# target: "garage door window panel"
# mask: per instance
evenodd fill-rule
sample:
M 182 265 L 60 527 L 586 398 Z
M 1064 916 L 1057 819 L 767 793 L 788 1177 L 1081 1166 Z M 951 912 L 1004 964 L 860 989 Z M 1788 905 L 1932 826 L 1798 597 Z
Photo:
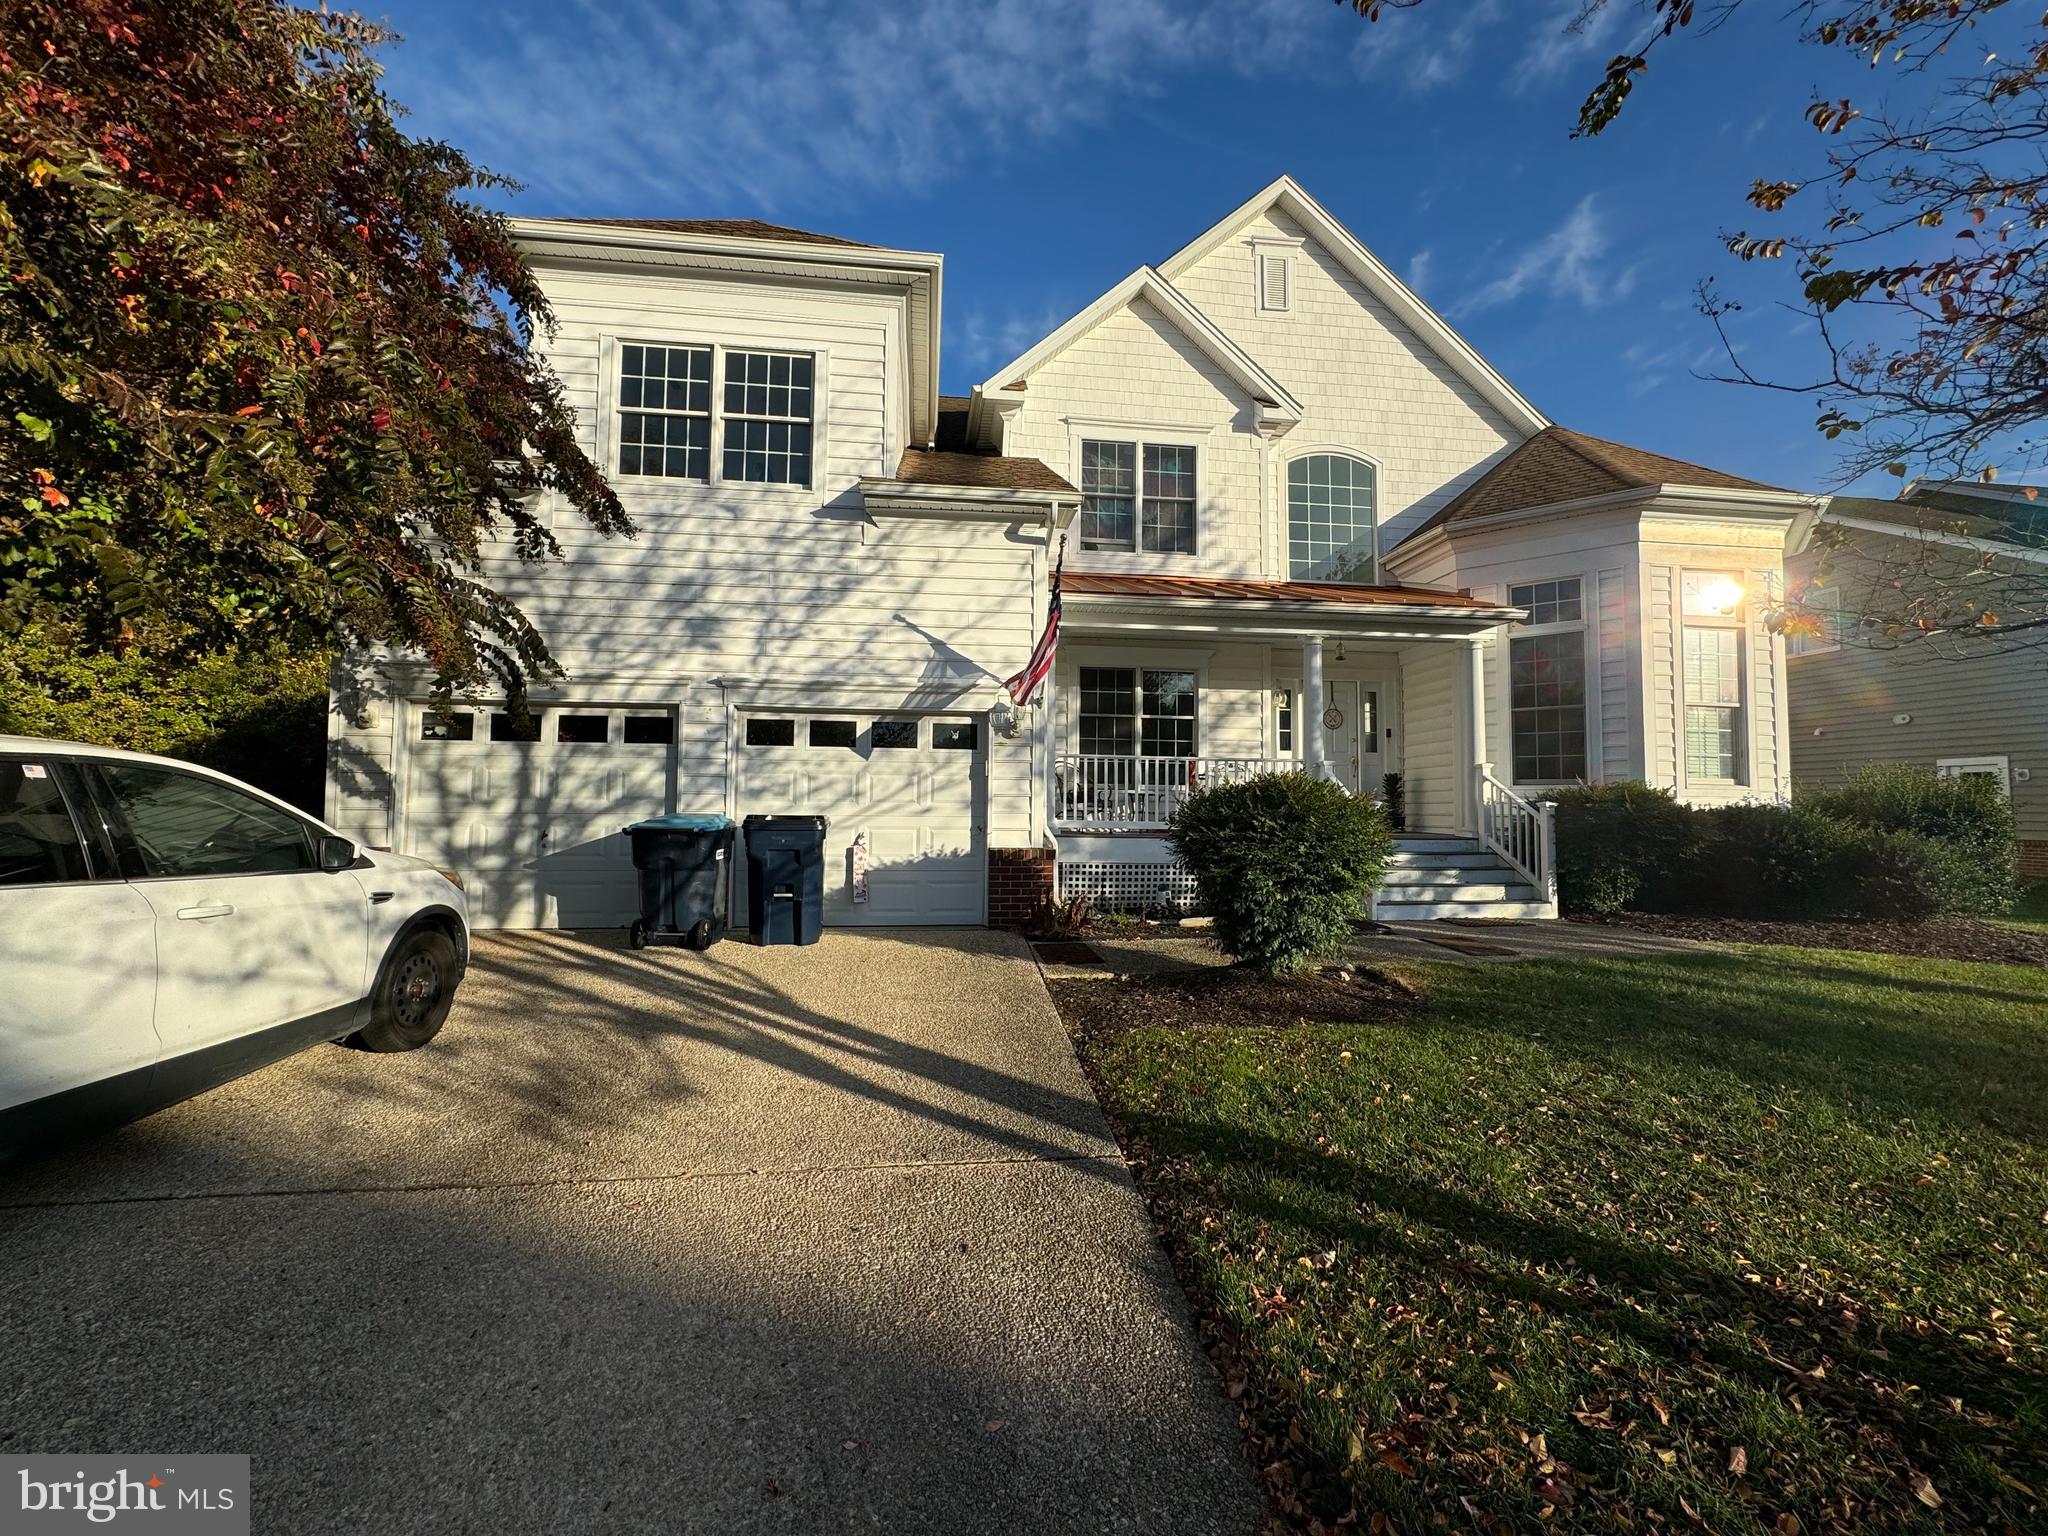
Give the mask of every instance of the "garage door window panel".
M 795 746 L 795 723 L 794 719 L 754 717 L 746 720 L 744 740 L 747 747 L 770 748 L 783 748 Z
M 915 750 L 918 746 L 918 722 L 914 720 L 876 720 L 871 727 L 871 742 L 873 750 Z
M 47 764 L 0 760 L 0 885 L 33 885 L 78 882 L 91 877 L 83 845 L 56 778 Z
M 495 712 L 491 715 L 489 736 L 492 742 L 536 742 L 542 739 L 542 715 L 538 711 L 521 716 L 508 712 Z
M 807 737 L 808 745 L 815 749 L 839 749 L 850 750 L 856 747 L 859 733 L 857 721 L 849 719 L 812 719 L 808 724 Z
M 108 763 L 97 768 L 141 858 L 146 875 L 159 878 L 303 872 L 317 867 L 309 824 L 281 808 L 208 778 L 140 765 Z
M 623 742 L 629 745 L 672 745 L 675 739 L 675 719 L 670 714 L 628 714 L 623 721 Z
M 947 721 L 942 720 L 932 722 L 932 750 L 937 751 L 974 751 L 978 745 L 978 733 L 976 723 L 972 721 Z
M 420 739 L 426 742 L 468 742 L 474 739 L 475 717 L 468 711 L 439 714 L 430 711 L 422 715 Z
M 561 714 L 556 717 L 556 741 L 561 744 L 588 745 L 609 743 L 610 737 L 610 717 L 602 714 Z

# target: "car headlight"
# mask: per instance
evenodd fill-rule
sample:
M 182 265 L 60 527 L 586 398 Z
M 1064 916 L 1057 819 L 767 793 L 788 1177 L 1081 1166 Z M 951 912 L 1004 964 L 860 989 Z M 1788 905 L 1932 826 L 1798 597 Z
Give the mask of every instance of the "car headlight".
M 457 871 L 449 868 L 437 868 L 437 873 L 460 890 L 464 887 L 463 879 Z

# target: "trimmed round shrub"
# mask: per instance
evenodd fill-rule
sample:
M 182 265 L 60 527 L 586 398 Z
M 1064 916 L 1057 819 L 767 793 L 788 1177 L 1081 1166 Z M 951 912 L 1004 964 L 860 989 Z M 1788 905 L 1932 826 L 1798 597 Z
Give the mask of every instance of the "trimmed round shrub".
M 1700 836 L 1695 812 L 1678 802 L 1670 792 L 1633 781 L 1569 787 L 1548 796 L 1557 804 L 1556 824 L 1559 898 L 1564 910 L 1607 915 L 1627 909 L 1668 910 L 1677 899 L 1680 882 Z
M 1354 797 L 1335 783 L 1298 772 L 1265 775 L 1192 794 L 1174 813 L 1166 835 L 1177 856 L 1195 878 L 1203 907 L 1213 917 L 1215 942 L 1238 961 L 1269 976 L 1297 972 L 1340 947 L 1350 935 L 1353 921 L 1367 914 L 1371 890 L 1381 881 L 1393 844 L 1383 809 L 1367 797 Z

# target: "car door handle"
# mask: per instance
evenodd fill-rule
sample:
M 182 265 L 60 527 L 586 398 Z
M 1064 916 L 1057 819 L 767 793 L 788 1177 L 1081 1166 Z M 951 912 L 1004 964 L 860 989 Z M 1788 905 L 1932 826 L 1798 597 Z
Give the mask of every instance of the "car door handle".
M 177 909 L 176 915 L 179 920 L 205 920 L 233 915 L 235 908 L 227 904 L 210 904 Z

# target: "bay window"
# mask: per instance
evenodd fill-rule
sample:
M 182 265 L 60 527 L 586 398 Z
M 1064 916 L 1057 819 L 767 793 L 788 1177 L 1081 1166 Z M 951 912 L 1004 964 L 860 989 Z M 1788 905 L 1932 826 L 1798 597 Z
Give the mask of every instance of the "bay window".
M 1742 665 L 1741 617 L 1746 590 L 1734 574 L 1686 571 L 1681 575 L 1681 639 L 1684 724 L 1685 776 L 1689 782 L 1741 783 L 1745 774 L 1745 695 Z
M 1559 784 L 1583 781 L 1587 775 L 1586 643 L 1580 578 L 1569 578 L 1509 586 L 1509 604 L 1530 613 L 1509 641 L 1510 726 L 1514 781 L 1519 784 Z

